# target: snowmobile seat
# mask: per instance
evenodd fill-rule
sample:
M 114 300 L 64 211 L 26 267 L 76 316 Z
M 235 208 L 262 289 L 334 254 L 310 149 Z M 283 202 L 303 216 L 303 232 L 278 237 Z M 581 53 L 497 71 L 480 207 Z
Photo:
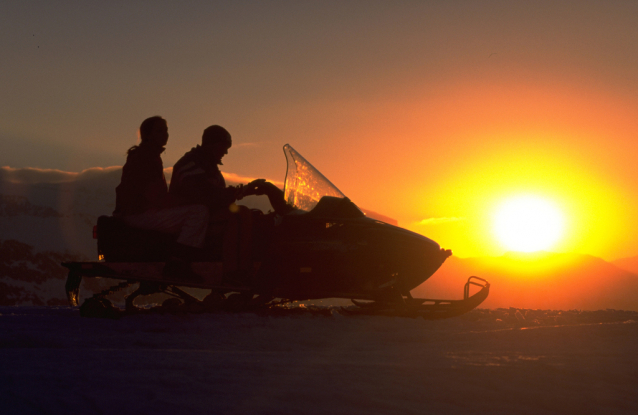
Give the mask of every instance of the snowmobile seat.
M 99 216 L 97 223 L 97 231 L 98 253 L 99 257 L 111 262 L 136 262 L 165 261 L 169 256 L 169 251 L 176 238 L 176 236 L 156 231 L 139 229 L 127 225 L 119 218 L 108 216 Z

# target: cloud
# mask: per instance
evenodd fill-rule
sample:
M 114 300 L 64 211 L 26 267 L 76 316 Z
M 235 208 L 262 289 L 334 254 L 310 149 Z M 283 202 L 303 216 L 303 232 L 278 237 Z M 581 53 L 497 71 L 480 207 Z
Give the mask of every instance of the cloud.
M 415 222 L 415 225 L 421 226 L 436 225 L 442 224 L 444 223 L 459 222 L 467 220 L 463 217 L 441 217 L 439 218 L 429 218 L 421 220 L 422 221 Z
M 0 167 L 0 194 L 28 197 L 31 201 L 63 211 L 70 209 L 67 205 L 71 203 L 80 203 L 82 198 L 86 198 L 86 194 L 78 191 L 80 189 L 91 189 L 90 203 L 94 203 L 96 212 L 108 204 L 109 211 L 114 203 L 115 189 L 120 182 L 122 166 L 112 166 L 107 168 L 97 167 L 91 168 L 78 172 L 70 172 L 52 169 Z M 228 186 L 248 183 L 258 178 L 245 176 L 234 173 L 222 172 Z M 394 225 L 398 225 L 396 220 L 376 212 L 361 208 L 367 216 Z M 456 218 L 441 218 L 439 219 L 427 219 L 418 223 L 424 225 L 429 224 L 433 221 L 442 221 L 461 220 Z M 163 169 L 168 182 L 172 178 L 173 167 Z M 283 189 L 284 183 L 279 181 L 265 179 Z M 104 195 L 108 200 L 104 200 L 96 198 L 97 193 Z M 67 195 L 75 195 L 67 201 Z M 47 189 L 46 194 L 42 193 L 43 189 Z M 36 187 L 41 190 L 35 192 Z M 83 201 L 84 205 L 90 201 Z M 243 201 L 248 204 L 248 199 Z M 263 196 L 260 201 L 264 202 Z M 61 203 L 63 198 L 65 203 Z
M 121 170 L 120 166 L 105 167 L 107 168 L 98 167 L 87 169 L 80 172 L 70 172 L 53 169 L 27 168 L 13 168 L 5 166 L 0 168 L 0 180 L 18 184 L 35 184 L 46 183 L 53 184 L 68 183 L 78 181 L 91 180 L 110 173 Z
M 245 184 L 257 179 L 257 178 L 238 175 L 234 173 L 230 173 L 222 172 L 222 174 L 227 182 L 227 185 L 240 184 Z M 272 183 L 281 188 L 283 188 L 284 183 L 279 181 L 265 179 Z
M 227 185 L 245 184 L 257 179 L 259 179 L 255 177 L 251 177 L 239 175 L 234 173 L 222 172 L 222 174 L 225 180 Z M 164 173 L 168 182 L 170 182 L 172 176 L 173 168 L 169 167 L 164 169 Z M 272 183 L 281 188 L 283 188 L 283 182 L 273 180 L 265 179 Z
M 53 169 L 27 168 L 14 168 L 13 167 L 0 167 L 0 181 L 8 182 L 18 184 L 56 184 L 98 180 L 105 176 L 115 175 L 119 178 L 122 166 L 113 166 L 104 168 L 100 167 L 89 168 L 80 172 L 70 172 Z M 258 178 L 245 176 L 233 173 L 221 172 L 229 185 L 245 184 Z M 170 181 L 173 169 L 171 166 L 163 170 L 168 181 Z M 280 187 L 283 187 L 283 181 L 267 180 Z

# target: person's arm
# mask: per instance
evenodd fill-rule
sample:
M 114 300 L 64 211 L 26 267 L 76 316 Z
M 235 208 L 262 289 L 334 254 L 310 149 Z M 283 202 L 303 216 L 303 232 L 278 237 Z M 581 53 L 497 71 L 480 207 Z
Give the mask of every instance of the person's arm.
M 163 164 L 159 156 L 156 158 L 145 158 L 143 164 L 139 166 L 136 172 L 142 185 L 141 192 L 145 202 L 147 209 L 160 209 L 168 207 L 168 189 L 163 170 Z
M 149 182 L 145 187 L 143 195 L 148 207 L 160 209 L 169 207 L 172 205 L 168 197 L 168 191 L 166 182 L 164 178 L 160 179 L 162 180 L 156 178 Z
M 294 208 L 285 201 L 285 200 L 283 191 L 273 184 L 263 179 L 257 179 L 243 186 L 239 192 L 238 199 L 251 195 L 267 195 L 272 206 L 277 213 L 281 214 L 285 214 L 291 211 Z
M 192 174 L 181 179 L 178 195 L 179 197 L 192 203 L 199 203 L 204 204 L 213 209 L 219 209 L 227 207 L 237 199 L 238 195 L 238 189 L 233 187 L 221 187 L 212 181 L 208 180 L 203 172 L 200 174 Z

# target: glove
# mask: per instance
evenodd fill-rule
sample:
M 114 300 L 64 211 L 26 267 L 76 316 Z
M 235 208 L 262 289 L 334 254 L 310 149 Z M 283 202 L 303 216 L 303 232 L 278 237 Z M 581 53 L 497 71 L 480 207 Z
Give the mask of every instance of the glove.
M 246 196 L 253 195 L 262 195 L 266 193 L 264 188 L 266 183 L 265 179 L 257 179 L 245 185 L 244 185 L 239 188 L 238 196 L 238 200 L 239 200 Z

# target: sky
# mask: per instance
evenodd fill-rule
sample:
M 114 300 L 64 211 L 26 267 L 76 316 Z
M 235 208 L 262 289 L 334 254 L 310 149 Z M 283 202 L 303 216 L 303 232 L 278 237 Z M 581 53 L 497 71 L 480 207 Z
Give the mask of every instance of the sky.
M 634 161 L 638 151 L 638 3 L 629 1 L 536 1 L 346 1 L 236 1 L 135 1 L 89 2 L 2 1 L 0 13 L 0 166 L 71 171 L 123 165 L 126 149 L 136 144 L 138 124 L 152 114 L 167 118 L 170 136 L 163 164 L 168 168 L 200 140 L 203 129 L 216 123 L 230 130 L 234 144 L 221 169 L 227 173 L 283 181 L 286 167 L 282 146 L 288 142 L 358 205 L 399 220 L 399 225 L 426 235 L 460 256 L 499 255 L 508 250 L 494 235 L 494 215 L 501 203 L 519 195 L 534 195 L 557 206 L 565 220 L 562 237 L 551 250 L 590 254 L 610 260 L 638 255 L 638 164 Z

